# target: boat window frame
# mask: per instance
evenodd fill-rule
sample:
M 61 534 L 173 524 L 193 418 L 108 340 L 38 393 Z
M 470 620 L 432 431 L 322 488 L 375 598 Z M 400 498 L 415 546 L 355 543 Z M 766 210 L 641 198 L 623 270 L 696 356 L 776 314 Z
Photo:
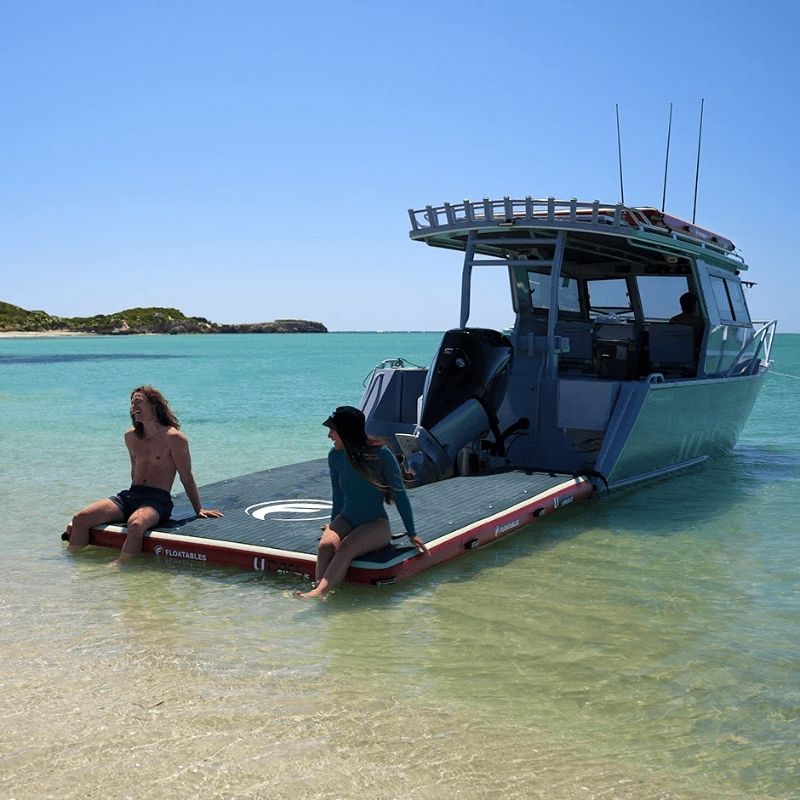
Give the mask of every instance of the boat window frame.
M 720 324 L 748 327 L 753 327 L 740 279 L 727 275 L 723 275 L 709 271 L 708 277 L 712 296 L 714 300 Z M 722 299 L 727 307 L 725 310 L 719 306 Z
M 634 280 L 632 285 L 630 276 L 608 275 L 609 276 L 588 277 L 584 280 L 587 315 L 591 321 L 606 315 L 616 316 L 625 321 L 635 322 L 640 318 L 640 313 L 637 309 L 638 303 L 638 290 Z M 620 281 L 625 285 L 625 293 L 629 304 L 626 309 L 602 311 L 592 307 L 591 300 L 590 284 L 603 282 Z
M 733 307 L 728 290 L 727 283 L 724 277 L 719 275 L 709 274 L 710 285 L 719 320 L 721 324 L 735 324 L 736 320 L 734 314 Z
M 641 273 L 633 276 L 636 286 L 642 311 L 642 319 L 644 323 L 653 322 L 664 322 L 681 313 L 680 297 L 688 291 L 696 295 L 699 301 L 699 293 L 691 275 L 661 274 Z M 648 288 L 646 292 L 642 293 L 641 288 L 647 288 L 647 282 L 654 280 L 666 280 L 678 283 L 682 281 L 682 288 L 675 295 L 673 304 L 669 308 L 661 309 L 667 312 L 664 316 L 655 316 L 647 314 L 651 306 L 651 297 L 657 297 L 660 293 Z M 704 318 L 704 310 L 702 302 L 698 302 L 698 311 Z M 645 305 L 645 299 L 647 299 L 647 309 Z
M 743 324 L 752 324 L 741 281 L 726 276 L 725 281 L 726 287 L 731 304 L 736 323 Z M 741 304 L 736 302 L 741 299 Z
M 549 298 L 550 294 L 550 283 L 553 278 L 549 267 L 536 268 L 532 266 L 528 266 L 525 273 L 526 279 L 528 302 L 531 313 L 536 317 L 547 317 L 550 312 Z M 562 290 L 563 286 L 559 286 L 557 315 L 558 319 L 569 320 L 580 320 L 588 318 L 586 312 L 587 307 L 585 287 L 585 281 L 581 278 L 561 272 L 560 281 L 566 279 L 574 285 L 576 291 L 577 309 L 561 306 Z M 531 274 L 541 275 L 547 279 L 548 283 L 546 290 L 541 293 L 547 300 L 547 305 L 534 305 L 534 294 L 530 289 L 530 278 Z
M 469 275 L 469 286 L 467 304 L 467 320 L 470 327 L 485 327 L 479 318 L 477 326 L 475 322 L 475 316 L 481 317 L 486 315 L 486 306 L 473 302 L 476 295 L 483 297 L 486 293 L 481 294 L 474 291 L 476 285 L 481 279 L 490 275 L 500 269 L 505 271 L 506 288 L 502 295 L 507 299 L 510 293 L 511 307 L 514 319 L 509 327 L 513 327 L 519 313 L 519 309 L 516 286 L 512 264 L 506 259 L 499 259 L 494 263 L 474 264 L 470 266 Z M 500 280 L 493 277 L 492 281 L 498 280 L 497 285 L 492 287 L 492 294 L 500 288 Z M 501 328 L 496 325 L 487 329 L 506 330 L 506 325 Z M 462 293 L 462 310 L 464 306 L 464 299 Z
M 713 324 L 726 325 L 737 327 L 752 328 L 752 321 L 738 272 L 724 269 L 698 258 L 697 264 L 699 283 L 701 292 L 705 299 L 709 319 Z M 744 316 L 737 314 L 735 305 L 731 297 L 731 290 L 739 293 L 743 304 Z M 729 307 L 727 313 L 723 314 L 723 310 L 719 308 L 719 301 L 718 294 L 722 286 L 725 300 Z M 731 288 L 738 285 L 738 290 Z

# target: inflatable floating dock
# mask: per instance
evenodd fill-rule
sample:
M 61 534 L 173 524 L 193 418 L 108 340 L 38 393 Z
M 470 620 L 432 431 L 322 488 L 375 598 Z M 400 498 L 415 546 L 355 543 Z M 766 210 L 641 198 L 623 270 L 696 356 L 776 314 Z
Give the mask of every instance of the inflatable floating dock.
M 313 578 L 321 529 L 330 518 L 331 494 L 326 458 L 249 474 L 200 487 L 204 505 L 224 511 L 221 519 L 196 519 L 185 495 L 177 496 L 172 521 L 150 531 L 144 539 L 143 552 L 164 559 L 180 559 L 233 566 L 248 570 L 298 574 Z M 585 477 L 517 469 L 457 477 L 409 489 L 417 530 L 429 548 L 430 556 L 420 556 L 405 536 L 396 538 L 389 546 L 353 561 L 345 580 L 349 583 L 372 585 L 390 584 L 483 547 L 593 492 L 592 483 Z M 127 531 L 124 525 L 112 524 L 93 528 L 90 541 L 96 545 L 121 548 Z M 403 531 L 403 525 L 393 505 L 388 508 L 393 534 Z

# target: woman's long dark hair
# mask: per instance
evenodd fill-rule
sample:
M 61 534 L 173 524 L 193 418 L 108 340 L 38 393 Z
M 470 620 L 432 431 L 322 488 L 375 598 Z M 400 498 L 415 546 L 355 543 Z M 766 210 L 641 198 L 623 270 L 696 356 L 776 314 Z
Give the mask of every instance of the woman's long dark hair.
M 131 392 L 131 400 L 134 394 L 139 393 L 143 394 L 154 409 L 154 412 L 159 423 L 166 427 L 180 428 L 180 424 L 175 414 L 170 407 L 167 401 L 158 389 L 150 385 L 143 385 L 138 387 Z M 136 420 L 131 411 L 131 419 L 136 435 L 140 438 L 144 438 L 144 427 L 142 422 Z
M 394 500 L 391 487 L 385 482 L 376 450 L 385 444 L 384 440 L 377 437 L 365 435 L 363 437 L 346 436 L 337 431 L 342 442 L 347 456 L 353 467 L 367 480 L 383 493 L 385 502 L 391 504 Z

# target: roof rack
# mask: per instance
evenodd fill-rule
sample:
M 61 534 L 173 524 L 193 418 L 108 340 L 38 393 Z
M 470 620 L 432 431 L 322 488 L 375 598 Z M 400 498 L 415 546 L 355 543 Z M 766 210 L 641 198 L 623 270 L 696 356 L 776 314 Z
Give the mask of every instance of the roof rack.
M 441 206 L 428 205 L 421 209 L 408 209 L 412 228 L 409 235 L 414 239 L 424 239 L 451 229 L 510 227 L 519 222 L 523 228 L 529 225 L 570 224 L 630 229 L 653 233 L 730 256 L 735 248 L 731 241 L 711 232 L 660 212 L 654 208 L 642 208 L 616 204 L 603 204 L 598 201 L 558 200 L 554 198 L 536 199 L 528 196 L 523 199 L 502 198 L 477 201 L 466 200 L 457 204 L 445 203 Z

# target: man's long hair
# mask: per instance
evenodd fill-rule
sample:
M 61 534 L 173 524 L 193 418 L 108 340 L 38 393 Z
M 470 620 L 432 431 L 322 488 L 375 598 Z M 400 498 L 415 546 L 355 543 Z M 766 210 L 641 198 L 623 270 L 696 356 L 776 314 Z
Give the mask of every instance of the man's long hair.
M 157 419 L 159 423 L 166 427 L 180 428 L 180 424 L 175 414 L 170 407 L 167 401 L 158 389 L 150 385 L 143 385 L 138 387 L 131 392 L 131 400 L 137 392 L 144 395 L 153 408 Z M 142 422 L 136 420 L 131 411 L 131 419 L 136 435 L 140 438 L 144 438 L 144 427 Z

